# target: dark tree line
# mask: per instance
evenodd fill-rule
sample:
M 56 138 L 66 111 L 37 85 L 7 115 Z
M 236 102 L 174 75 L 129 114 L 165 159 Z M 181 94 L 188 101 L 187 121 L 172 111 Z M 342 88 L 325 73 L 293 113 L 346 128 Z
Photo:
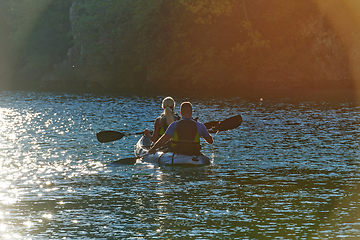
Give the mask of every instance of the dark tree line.
M 248 91 L 259 91 L 338 88 L 352 88 L 352 77 L 349 68 L 349 57 L 339 37 L 315 0 L 211 0 L 153 0 L 16 0 L 2 0 L 0 6 L 0 75 L 3 88 L 14 88 L 56 90 L 78 90 L 93 91 L 98 90 L 120 92 L 132 90 L 161 91 L 209 93 L 234 93 Z

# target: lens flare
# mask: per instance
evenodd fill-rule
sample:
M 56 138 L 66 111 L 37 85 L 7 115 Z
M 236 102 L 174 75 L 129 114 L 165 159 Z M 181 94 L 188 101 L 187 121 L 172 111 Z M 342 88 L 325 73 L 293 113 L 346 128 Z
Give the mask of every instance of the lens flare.
M 360 13 L 360 1 L 356 0 L 349 0 L 345 1 L 341 0 L 334 0 L 330 1 L 326 0 L 316 0 L 318 4 L 320 9 L 327 19 L 337 33 L 339 37 L 342 42 L 348 57 L 351 71 L 358 98 L 359 98 L 360 88 Z

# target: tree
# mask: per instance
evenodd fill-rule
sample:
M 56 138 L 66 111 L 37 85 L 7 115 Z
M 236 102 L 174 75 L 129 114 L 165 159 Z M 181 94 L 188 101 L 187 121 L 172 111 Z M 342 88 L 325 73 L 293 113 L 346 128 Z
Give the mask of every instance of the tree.
M 10 26 L 12 32 L 10 39 L 14 47 L 14 53 L 18 60 L 17 78 L 22 79 L 25 83 L 30 81 L 39 80 L 44 73 L 52 71 L 54 65 L 65 60 L 67 51 L 70 45 L 70 36 L 69 9 L 71 4 L 71 0 L 54 1 L 46 0 L 26 0 L 10 1 L 6 0 L 6 18 L 8 26 Z

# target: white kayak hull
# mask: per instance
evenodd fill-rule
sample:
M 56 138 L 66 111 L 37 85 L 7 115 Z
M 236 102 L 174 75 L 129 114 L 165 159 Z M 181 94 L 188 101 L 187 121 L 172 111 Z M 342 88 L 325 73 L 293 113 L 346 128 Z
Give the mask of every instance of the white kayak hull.
M 208 165 L 211 163 L 210 158 L 203 154 L 197 155 L 188 155 L 178 154 L 171 152 L 159 151 L 154 154 L 147 155 L 143 157 L 142 161 L 158 165 Z M 142 136 L 135 146 L 134 148 L 135 156 L 138 157 L 142 155 L 147 153 L 151 145 L 151 141 L 146 137 Z

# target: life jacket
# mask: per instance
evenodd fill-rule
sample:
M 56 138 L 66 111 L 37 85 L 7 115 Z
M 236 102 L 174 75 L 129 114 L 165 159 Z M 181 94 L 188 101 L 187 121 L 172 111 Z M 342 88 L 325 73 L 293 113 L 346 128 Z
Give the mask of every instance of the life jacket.
M 196 155 L 200 154 L 200 136 L 197 130 L 197 124 L 195 120 L 191 119 L 182 119 L 178 121 L 177 122 L 177 126 L 171 141 L 171 151 L 179 154 L 190 155 Z
M 164 114 L 163 114 L 159 117 L 161 118 L 160 120 L 162 123 L 162 125 L 160 129 L 159 130 L 159 138 L 163 135 L 168 127 L 167 123 L 166 122 L 166 118 Z M 180 118 L 178 114 L 174 113 L 174 117 L 175 121 L 179 120 Z
M 159 130 L 159 138 L 164 134 L 168 126 L 166 122 L 166 118 L 165 115 L 162 115 L 160 121 L 161 123 L 162 121 L 162 125 L 160 129 Z

